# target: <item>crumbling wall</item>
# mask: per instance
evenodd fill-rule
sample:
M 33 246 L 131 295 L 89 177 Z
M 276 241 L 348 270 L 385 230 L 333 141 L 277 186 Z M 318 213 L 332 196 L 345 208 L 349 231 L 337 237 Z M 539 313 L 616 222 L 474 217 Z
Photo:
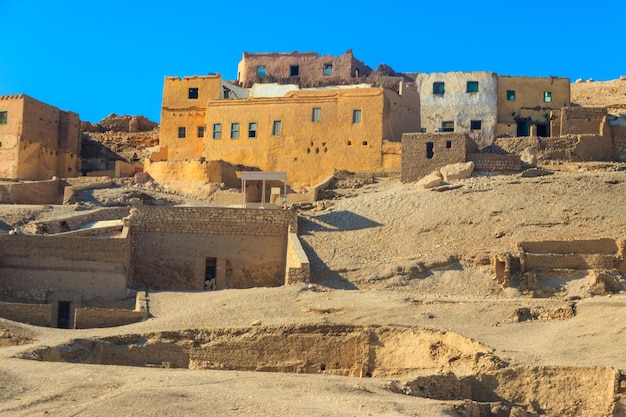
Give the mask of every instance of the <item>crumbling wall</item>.
M 587 269 L 614 270 L 620 268 L 621 260 L 618 254 L 618 243 L 612 239 L 598 239 L 592 240 L 552 241 L 530 242 L 520 242 L 518 246 L 522 255 L 521 262 L 522 272 L 531 269 L 566 269 L 583 270 Z
M 68 217 L 49 220 L 41 220 L 33 221 L 24 227 L 23 232 L 29 234 L 53 234 L 71 231 L 76 229 L 85 224 L 99 221 L 110 220 L 120 220 L 128 215 L 130 211 L 130 207 L 104 207 L 89 212 Z
M 467 162 L 471 161 L 475 163 L 475 171 L 494 172 L 517 172 L 521 171 L 521 160 L 519 155 L 504 155 L 484 153 L 467 153 Z
M 62 191 L 63 185 L 62 180 L 55 178 L 51 180 L 29 182 L 12 182 L 0 183 L 0 204 L 32 204 L 37 205 L 58 204 L 62 204 L 63 195 Z
M 565 107 L 560 110 L 561 116 L 561 127 L 560 136 L 571 134 L 575 134 L 579 135 L 584 134 L 596 135 L 600 134 L 602 128 L 603 120 L 607 117 L 608 113 L 606 108 L 580 107 Z M 553 132 L 553 136 L 559 136 L 559 132 Z
M 99 328 L 121 326 L 142 321 L 148 318 L 148 311 L 138 311 L 118 309 L 90 308 L 75 308 L 74 329 Z
M 626 126 L 620 125 L 611 126 L 614 145 L 615 149 L 616 159 L 620 161 L 626 161 Z
M 19 303 L 0 302 L 0 317 L 6 319 L 37 326 L 50 326 L 52 310 L 52 304 Z
M 298 236 L 294 233 L 289 233 L 287 247 L 286 266 L 285 285 L 292 284 L 298 282 L 307 282 L 310 278 L 310 264 L 307 256 L 303 249 Z
M 132 230 L 133 275 L 130 286 L 158 289 L 195 290 L 204 290 L 206 259 L 216 258 L 218 267 L 216 283 L 217 288 L 246 288 L 258 286 L 279 286 L 284 284 L 285 276 L 288 228 L 297 233 L 297 213 L 288 210 L 239 209 L 202 207 L 138 207 L 131 210 L 128 224 Z

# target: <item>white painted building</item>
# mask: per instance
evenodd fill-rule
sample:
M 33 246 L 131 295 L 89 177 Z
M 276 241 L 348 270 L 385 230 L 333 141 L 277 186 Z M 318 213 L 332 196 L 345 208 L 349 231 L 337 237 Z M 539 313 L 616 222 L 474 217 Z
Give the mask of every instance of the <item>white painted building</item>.
M 458 132 L 467 133 L 476 143 L 481 148 L 490 145 L 495 137 L 497 118 L 497 74 L 492 72 L 451 72 L 447 73 L 418 73 L 416 79 L 417 90 L 420 96 L 420 105 L 421 131 L 430 133 L 435 132 Z

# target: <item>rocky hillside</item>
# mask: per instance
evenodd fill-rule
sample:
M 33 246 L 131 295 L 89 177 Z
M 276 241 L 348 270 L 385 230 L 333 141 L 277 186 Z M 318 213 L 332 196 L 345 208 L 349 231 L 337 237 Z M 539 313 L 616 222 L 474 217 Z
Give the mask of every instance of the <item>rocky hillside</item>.
M 621 114 L 626 116 L 626 79 L 619 79 L 608 81 L 595 81 L 591 80 L 587 81 L 579 80 L 571 84 L 571 102 L 580 106 L 593 107 L 611 107 L 610 113 L 617 115 Z

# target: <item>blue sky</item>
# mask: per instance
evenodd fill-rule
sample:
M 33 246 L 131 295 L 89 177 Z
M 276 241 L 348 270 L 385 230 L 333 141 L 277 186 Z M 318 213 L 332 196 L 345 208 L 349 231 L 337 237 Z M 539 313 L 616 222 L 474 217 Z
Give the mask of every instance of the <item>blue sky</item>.
M 86 1 L 0 0 L 0 95 L 23 93 L 62 109 L 78 112 L 82 120 L 97 122 L 111 113 L 145 116 L 159 122 L 163 77 L 220 73 L 225 79 L 234 80 L 242 52 L 316 52 L 323 54 L 340 55 L 350 48 L 356 57 L 373 69 L 383 62 L 399 72 L 493 71 L 505 75 L 550 76 L 603 80 L 615 79 L 626 74 L 626 57 L 623 53 L 626 23 L 626 1 L 585 2 L 579 1 L 439 1 L 427 2 L 399 0 L 394 2 L 372 1 L 301 2 L 290 0 L 221 2 L 203 1 Z

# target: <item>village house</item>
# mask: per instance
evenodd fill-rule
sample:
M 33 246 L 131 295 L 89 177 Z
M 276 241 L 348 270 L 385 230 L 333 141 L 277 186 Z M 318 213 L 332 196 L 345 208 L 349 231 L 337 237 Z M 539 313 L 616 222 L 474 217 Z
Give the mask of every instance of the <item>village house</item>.
M 291 184 L 314 184 L 333 174 L 335 170 L 343 169 L 353 171 L 381 171 L 400 168 L 400 142 L 403 133 L 419 131 L 419 99 L 416 91 L 400 85 L 397 91 L 365 84 L 308 89 L 301 89 L 295 85 L 268 84 L 245 90 L 221 79 L 218 75 L 179 78 L 165 77 L 160 140 L 162 151 L 153 157 L 153 161 L 220 160 L 257 168 L 264 171 L 285 171 Z M 149 163 L 146 168 L 157 180 L 161 168 Z M 209 172 L 196 173 L 193 179 L 209 178 Z
M 60 177 L 72 177 L 80 175 L 81 123 L 78 115 L 68 111 L 63 111 L 23 94 L 0 96 L 0 178 L 15 180 L 48 180 L 55 176 Z

